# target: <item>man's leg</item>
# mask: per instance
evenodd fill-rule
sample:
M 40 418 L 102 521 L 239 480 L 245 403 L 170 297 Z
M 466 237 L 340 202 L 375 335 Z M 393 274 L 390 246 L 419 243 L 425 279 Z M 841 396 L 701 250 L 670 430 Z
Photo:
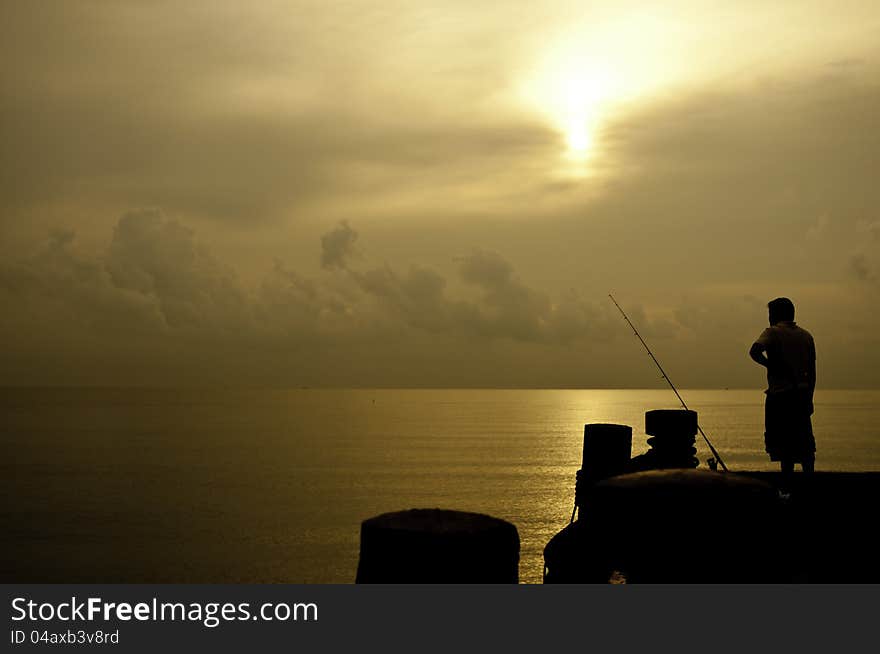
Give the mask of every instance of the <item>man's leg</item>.
M 782 459 L 780 462 L 781 473 L 779 483 L 777 490 L 780 498 L 782 499 L 786 499 L 790 496 L 794 464 L 793 460 L 787 459 Z
M 802 469 L 804 473 L 810 473 L 814 472 L 814 461 L 815 461 L 814 457 L 805 457 L 802 463 Z

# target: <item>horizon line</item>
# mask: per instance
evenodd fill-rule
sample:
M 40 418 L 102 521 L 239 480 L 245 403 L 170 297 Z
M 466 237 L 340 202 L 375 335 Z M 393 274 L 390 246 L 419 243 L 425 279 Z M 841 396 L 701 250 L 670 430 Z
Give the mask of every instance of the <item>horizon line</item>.
M 552 386 L 390 386 L 301 385 L 281 386 L 270 385 L 260 386 L 201 385 L 197 384 L 167 385 L 134 385 L 80 384 L 24 384 L 20 385 L 0 384 L 1 390 L 194 390 L 284 391 L 299 390 L 493 390 L 528 391 L 549 390 L 572 391 L 607 391 L 611 390 L 632 391 L 642 391 L 669 390 L 668 386 L 646 387 L 614 386 L 600 387 L 596 386 L 582 387 Z M 695 386 L 679 389 L 683 391 L 764 391 L 763 387 L 741 387 Z M 880 387 L 840 387 L 817 388 L 815 392 L 830 391 L 880 391 Z

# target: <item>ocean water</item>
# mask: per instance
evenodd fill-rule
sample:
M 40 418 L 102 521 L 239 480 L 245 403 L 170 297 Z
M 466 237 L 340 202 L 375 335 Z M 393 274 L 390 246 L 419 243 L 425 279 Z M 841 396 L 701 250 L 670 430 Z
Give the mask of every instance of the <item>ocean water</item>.
M 441 507 L 489 513 L 515 523 L 521 539 L 520 579 L 525 582 L 541 582 L 543 546 L 569 521 L 573 505 L 575 472 L 580 468 L 583 424 L 591 422 L 617 422 L 634 426 L 634 454 L 645 451 L 644 410 L 677 407 L 669 390 L 278 390 L 8 389 L 0 390 L 0 437 L 5 455 L 0 465 L 0 530 L 4 541 L 0 580 L 78 582 L 239 582 L 352 583 L 357 565 L 360 521 L 380 513 L 410 508 Z M 819 391 L 814 420 L 818 470 L 880 470 L 880 391 Z M 763 396 L 759 390 L 683 391 L 687 404 L 699 412 L 701 425 L 732 470 L 774 469 L 763 451 Z M 698 441 L 698 455 L 704 463 L 709 450 Z

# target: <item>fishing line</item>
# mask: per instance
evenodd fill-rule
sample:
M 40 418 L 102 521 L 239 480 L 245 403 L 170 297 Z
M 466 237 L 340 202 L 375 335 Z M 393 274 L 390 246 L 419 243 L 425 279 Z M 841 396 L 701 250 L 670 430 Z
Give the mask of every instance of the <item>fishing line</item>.
M 612 295 L 609 292 L 608 296 L 620 312 L 625 320 L 641 343 L 661 373 L 663 377 L 669 385 L 685 410 L 689 410 L 685 402 L 653 353 L 634 325 Z M 721 457 L 709 440 L 702 428 L 698 424 L 697 427 L 700 434 L 703 438 L 711 451 L 715 459 L 726 473 L 728 470 Z

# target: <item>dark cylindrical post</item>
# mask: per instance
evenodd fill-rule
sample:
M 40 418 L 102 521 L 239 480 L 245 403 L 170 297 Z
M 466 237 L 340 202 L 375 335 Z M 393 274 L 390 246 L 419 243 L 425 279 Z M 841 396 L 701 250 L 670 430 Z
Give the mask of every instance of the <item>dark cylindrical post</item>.
M 586 490 L 597 481 L 625 472 L 630 460 L 632 441 L 632 428 L 625 425 L 598 423 L 584 425 L 583 457 L 582 468 L 576 473 L 575 500 L 575 508 L 572 513 L 572 522 L 578 508 L 583 509 L 583 500 Z
M 632 428 L 627 425 L 594 423 L 584 425 L 583 457 L 582 468 L 585 475 L 595 478 L 602 478 L 623 472 L 631 456 L 632 438 Z
M 483 514 L 439 509 L 414 509 L 383 514 L 366 520 L 361 525 L 360 557 L 355 583 L 517 583 L 520 542 L 516 527 L 506 521 Z

